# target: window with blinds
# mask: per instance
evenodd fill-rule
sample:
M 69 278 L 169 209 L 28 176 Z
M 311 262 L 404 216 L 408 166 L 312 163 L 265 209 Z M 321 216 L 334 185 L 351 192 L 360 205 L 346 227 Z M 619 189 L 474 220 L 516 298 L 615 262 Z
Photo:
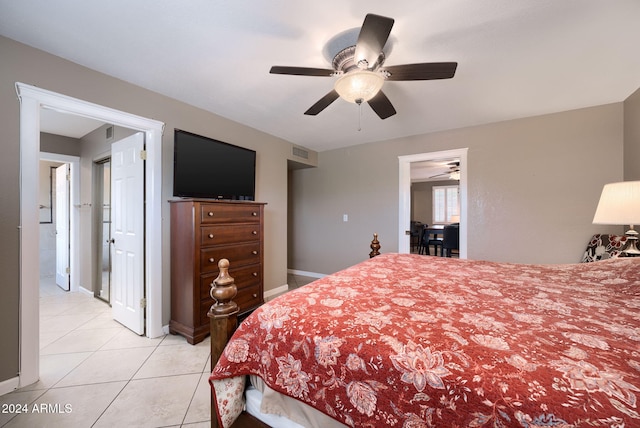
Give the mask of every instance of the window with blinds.
M 443 223 L 451 223 L 451 216 L 455 215 L 459 215 L 459 185 L 452 185 L 450 186 L 433 186 L 433 199 L 432 203 L 433 209 L 433 214 L 432 216 L 434 224 Z

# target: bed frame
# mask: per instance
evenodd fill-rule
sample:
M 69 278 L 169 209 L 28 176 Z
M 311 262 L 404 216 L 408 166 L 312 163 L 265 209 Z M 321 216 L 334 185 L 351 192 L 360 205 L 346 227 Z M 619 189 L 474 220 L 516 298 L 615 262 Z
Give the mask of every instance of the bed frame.
M 225 347 L 238 325 L 238 305 L 233 301 L 238 291 L 233 279 L 229 274 L 229 260 L 222 259 L 218 262 L 219 276 L 212 282 L 210 293 L 215 302 L 211 307 L 207 314 L 210 320 L 211 372 L 213 370 Z M 243 412 L 233 426 L 234 428 L 253 427 L 269 427 L 247 413 Z M 370 246 L 371 250 L 368 257 L 372 258 L 380 254 L 380 246 L 377 233 L 374 233 Z M 219 428 L 218 419 L 213 394 L 211 394 L 211 428 Z

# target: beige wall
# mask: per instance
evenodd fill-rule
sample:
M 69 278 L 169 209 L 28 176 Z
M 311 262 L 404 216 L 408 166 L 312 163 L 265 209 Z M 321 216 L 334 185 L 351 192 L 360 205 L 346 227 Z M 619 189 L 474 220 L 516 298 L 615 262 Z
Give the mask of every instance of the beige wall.
M 579 262 L 590 235 L 599 231 L 619 230 L 591 224 L 602 186 L 609 182 L 622 180 L 623 150 L 623 103 L 608 105 L 406 138 L 328 151 L 319 153 L 319 168 L 293 171 L 291 195 L 295 213 L 291 229 L 290 268 L 308 272 L 331 273 L 367 258 L 372 233 L 378 232 L 383 252 L 398 251 L 398 156 L 468 147 L 468 257 L 475 259 L 535 263 Z M 342 222 L 343 213 L 349 214 L 349 223 Z
M 60 154 L 72 156 L 80 156 L 80 148 L 79 141 L 74 138 L 46 133 L 42 132 L 41 135 L 41 151 L 43 152 Z
M 169 98 L 88 69 L 0 36 L 0 134 L 0 143 L 3 155 L 0 159 L 0 232 L 4 238 L 0 242 L 0 269 L 3 281 L 0 290 L 0 320 L 3 326 L 0 337 L 0 382 L 15 377 L 18 372 L 18 315 L 20 283 L 19 272 L 19 122 L 19 105 L 14 84 L 18 81 L 119 110 L 164 122 L 166 126 L 162 141 L 163 186 L 162 195 L 165 200 L 172 198 L 173 130 L 179 128 L 252 149 L 257 151 L 257 199 L 268 204 L 265 210 L 265 289 L 269 290 L 287 284 L 287 159 L 303 160 L 292 157 L 292 144 L 285 141 Z M 167 201 L 163 205 L 163 322 L 168 323 L 170 314 L 169 253 L 169 209 Z M 216 87 L 202 88 L 215 96 Z M 317 156 L 311 151 L 312 164 Z
M 624 102 L 624 137 L 625 141 L 624 156 L 624 179 L 627 181 L 640 180 L 640 87 Z

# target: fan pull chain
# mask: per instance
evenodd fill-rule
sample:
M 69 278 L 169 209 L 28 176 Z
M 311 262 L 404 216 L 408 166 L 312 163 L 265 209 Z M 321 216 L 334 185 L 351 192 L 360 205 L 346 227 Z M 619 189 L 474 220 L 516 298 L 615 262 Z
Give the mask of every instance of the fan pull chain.
M 360 133 L 361 129 L 362 113 L 362 99 L 359 99 L 355 101 L 358 105 L 358 130 Z

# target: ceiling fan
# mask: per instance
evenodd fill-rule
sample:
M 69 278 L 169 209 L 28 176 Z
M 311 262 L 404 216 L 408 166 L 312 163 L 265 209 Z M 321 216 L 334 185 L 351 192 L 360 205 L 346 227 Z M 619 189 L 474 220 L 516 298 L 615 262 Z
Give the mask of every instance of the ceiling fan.
M 454 180 L 459 180 L 460 178 L 460 162 L 458 161 L 451 161 L 453 162 L 449 162 L 445 165 L 449 166 L 449 171 L 448 171 L 431 176 L 428 178 L 437 178 L 447 176 L 451 179 Z
M 447 79 L 454 76 L 457 66 L 457 62 L 441 62 L 398 65 L 387 67 L 383 66 L 385 59 L 383 50 L 394 23 L 394 19 L 374 14 L 367 14 L 361 28 L 355 45 L 347 47 L 336 54 L 332 62 L 333 69 L 279 66 L 272 66 L 270 73 L 275 74 L 330 77 L 338 77 L 333 89 L 307 110 L 304 115 L 317 115 L 337 99 L 341 97 L 347 101 L 360 105 L 366 101 L 382 120 L 396 114 L 396 110 L 381 89 L 385 81 L 401 81 Z

